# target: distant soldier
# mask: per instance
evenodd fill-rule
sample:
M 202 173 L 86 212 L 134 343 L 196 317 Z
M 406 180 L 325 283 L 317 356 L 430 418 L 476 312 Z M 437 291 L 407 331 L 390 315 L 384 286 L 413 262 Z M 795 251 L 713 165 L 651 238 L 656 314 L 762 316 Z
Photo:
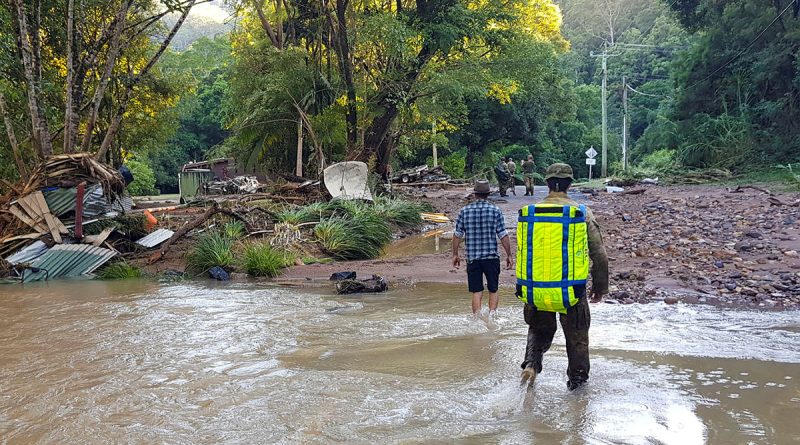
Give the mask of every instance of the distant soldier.
M 511 157 L 508 158 L 507 166 L 509 171 L 510 177 L 510 184 L 511 190 L 514 196 L 516 196 L 515 185 L 516 187 L 515 175 L 517 166 L 516 165 Z
M 534 196 L 534 183 L 535 163 L 532 155 L 529 154 L 526 161 L 525 159 L 521 165 L 526 192 L 525 196 Z
M 507 195 L 506 191 L 509 187 L 510 177 L 506 159 L 506 158 L 502 156 L 500 160 L 494 169 L 498 182 L 499 192 L 501 197 L 506 197 Z
M 608 290 L 608 262 L 599 226 L 591 211 L 568 197 L 567 192 L 573 180 L 573 170 L 568 164 L 552 164 L 547 170 L 546 177 L 549 193 L 541 203 L 524 207 L 519 212 L 517 231 L 517 279 L 516 294 L 524 303 L 524 318 L 529 327 L 522 376 L 523 381 L 531 384 L 542 370 L 543 355 L 550 347 L 557 328 L 556 317 L 558 313 L 566 341 L 568 360 L 568 389 L 573 390 L 584 384 L 589 377 L 589 340 L 590 314 L 587 298 L 597 303 Z M 586 290 L 591 258 L 592 291 Z

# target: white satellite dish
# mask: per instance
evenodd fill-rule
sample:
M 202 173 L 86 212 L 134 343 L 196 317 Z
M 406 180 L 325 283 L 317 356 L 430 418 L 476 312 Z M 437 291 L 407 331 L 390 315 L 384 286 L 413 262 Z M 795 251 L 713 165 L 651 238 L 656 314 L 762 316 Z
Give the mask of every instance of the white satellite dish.
M 338 198 L 348 200 L 360 199 L 369 201 L 373 200 L 367 181 L 368 177 L 368 168 L 366 164 L 362 162 L 352 161 L 334 164 L 326 168 L 323 174 L 325 187 L 333 198 Z

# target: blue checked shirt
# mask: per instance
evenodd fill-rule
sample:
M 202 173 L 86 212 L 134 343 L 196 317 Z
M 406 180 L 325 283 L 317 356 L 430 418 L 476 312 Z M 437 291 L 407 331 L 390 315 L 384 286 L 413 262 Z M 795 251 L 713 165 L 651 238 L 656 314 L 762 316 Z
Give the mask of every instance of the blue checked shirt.
M 465 240 L 467 258 L 469 262 L 482 259 L 493 259 L 499 257 L 497 240 L 508 235 L 505 226 L 504 216 L 499 208 L 485 200 L 478 200 L 464 207 L 460 212 L 455 227 L 454 236 Z

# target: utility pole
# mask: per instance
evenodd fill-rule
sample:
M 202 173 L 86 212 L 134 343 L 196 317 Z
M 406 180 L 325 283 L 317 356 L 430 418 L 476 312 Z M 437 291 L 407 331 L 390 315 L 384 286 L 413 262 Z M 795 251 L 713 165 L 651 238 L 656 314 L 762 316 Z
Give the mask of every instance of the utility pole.
M 628 110 L 627 95 L 628 87 L 626 81 L 626 77 L 624 76 L 622 77 L 623 95 L 623 121 L 622 144 L 622 167 L 624 171 L 627 170 L 627 146 L 628 124 Z
M 604 45 L 602 54 L 589 53 L 591 57 L 598 57 L 602 58 L 602 80 L 601 87 L 602 124 L 601 173 L 603 177 L 607 176 L 608 153 L 607 126 L 607 80 L 608 76 L 607 67 L 607 59 L 617 55 L 615 54 L 607 54 L 607 47 Z
M 602 69 L 603 73 L 601 94 L 602 98 L 602 129 L 601 172 L 603 177 L 607 177 L 607 76 L 607 59 L 605 47 L 604 48 L 602 62 Z
M 438 153 L 436 139 L 436 124 L 435 119 L 432 124 L 432 134 L 433 138 L 432 139 L 433 141 L 432 146 L 433 164 L 433 168 L 439 167 L 438 166 Z

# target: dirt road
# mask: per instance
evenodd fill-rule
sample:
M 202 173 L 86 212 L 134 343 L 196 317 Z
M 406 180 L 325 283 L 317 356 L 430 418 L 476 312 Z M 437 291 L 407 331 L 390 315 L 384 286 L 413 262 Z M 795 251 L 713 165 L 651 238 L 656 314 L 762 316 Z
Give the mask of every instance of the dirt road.
M 575 193 L 575 198 L 591 206 L 603 229 L 611 272 L 611 291 L 607 302 L 630 303 L 656 301 L 702 303 L 770 308 L 800 308 L 800 207 L 789 205 L 799 198 L 797 194 L 768 194 L 752 188 L 737 192 L 721 186 L 648 186 L 641 195 L 599 193 L 595 195 Z M 408 247 L 409 240 L 389 247 L 386 258 L 368 261 L 294 267 L 285 273 L 280 282 L 288 284 L 319 283 L 328 279 L 331 273 L 344 270 L 356 270 L 360 276 L 382 275 L 394 284 L 412 284 L 420 282 L 465 283 L 465 270 L 453 268 L 450 262 L 449 239 L 439 239 L 440 253 L 397 255 L 393 250 Z M 467 189 L 425 192 L 423 198 L 454 220 L 460 208 L 466 203 Z M 506 216 L 506 224 L 513 236 L 517 210 L 524 205 L 541 199 L 547 191 L 540 187 L 532 201 L 519 186 L 516 195 L 496 202 Z M 515 283 L 514 271 L 502 271 L 501 283 L 509 292 Z M 776 205 L 777 200 L 788 205 Z M 441 227 L 447 232 L 453 227 Z

